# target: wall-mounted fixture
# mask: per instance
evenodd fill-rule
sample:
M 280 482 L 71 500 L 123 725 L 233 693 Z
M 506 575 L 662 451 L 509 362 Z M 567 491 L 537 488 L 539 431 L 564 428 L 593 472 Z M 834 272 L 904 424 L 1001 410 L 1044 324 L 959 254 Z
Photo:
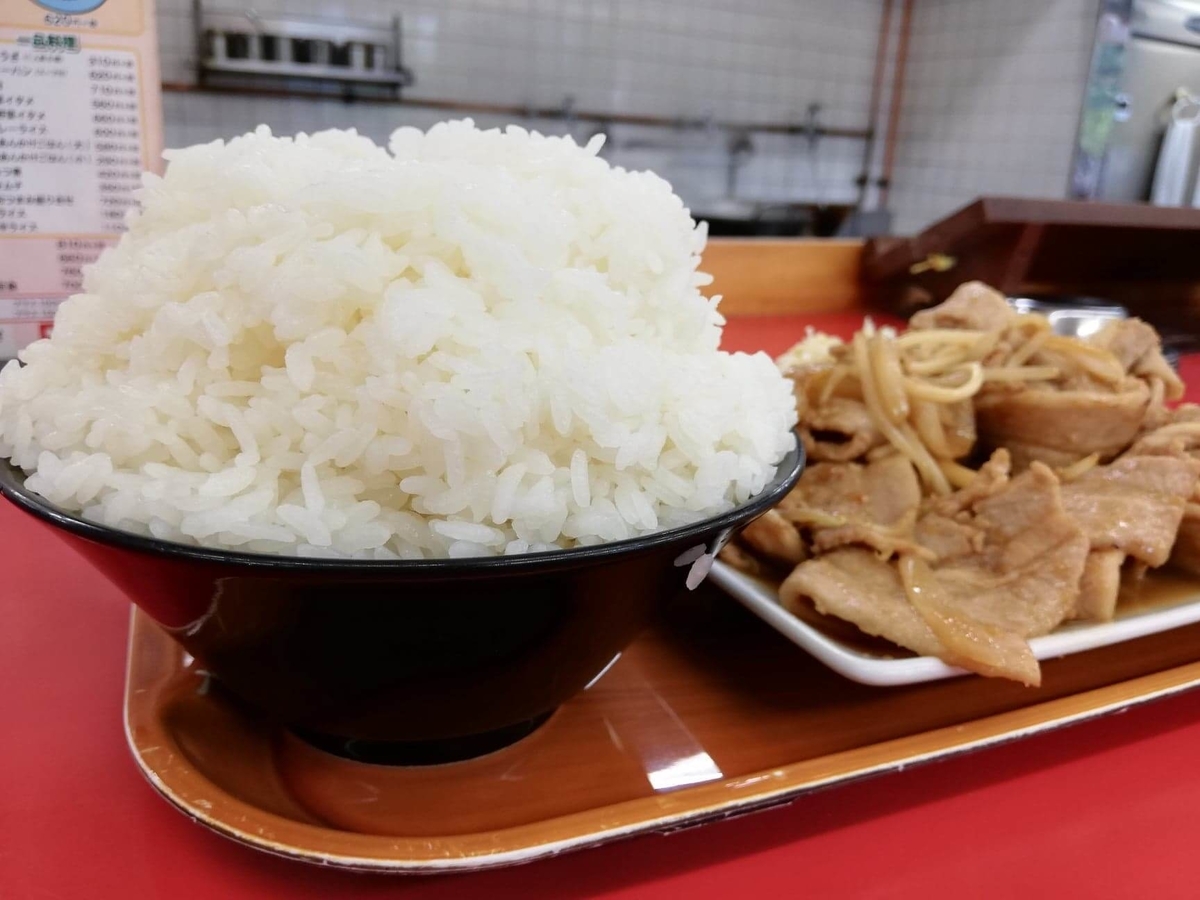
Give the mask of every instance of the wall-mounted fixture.
M 208 9 L 196 0 L 195 11 L 200 81 L 204 83 L 212 78 L 268 78 L 343 85 L 369 85 L 389 89 L 395 94 L 413 82 L 413 74 L 401 64 L 400 17 L 387 24 L 358 23 L 280 14 L 259 13 L 252 8 L 237 10 Z
M 809 153 L 815 152 L 817 144 L 822 134 L 819 123 L 819 116 L 824 104 L 817 102 L 808 103 L 804 124 L 804 136 L 808 144 Z

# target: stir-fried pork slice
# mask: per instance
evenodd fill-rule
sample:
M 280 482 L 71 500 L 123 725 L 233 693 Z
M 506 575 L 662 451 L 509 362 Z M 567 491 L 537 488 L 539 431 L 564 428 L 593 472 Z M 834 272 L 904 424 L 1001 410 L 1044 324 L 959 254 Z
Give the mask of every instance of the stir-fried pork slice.
M 1172 410 L 1166 426 L 1143 437 L 1129 453 L 1146 453 L 1155 452 L 1184 457 L 1191 460 L 1195 469 L 1200 475 L 1200 426 L 1200 404 L 1184 403 Z M 1185 508 L 1170 559 L 1171 563 L 1189 573 L 1200 575 L 1200 477 L 1197 486 Z
M 1110 459 L 1129 446 L 1140 430 L 1150 398 L 1150 391 L 1144 382 L 1129 378 L 1115 394 L 1093 391 L 1062 391 L 1046 387 L 987 391 L 976 397 L 977 424 L 982 441 L 990 447 L 1005 447 L 1011 452 L 1015 466 L 1021 469 L 1036 459 L 1052 466 L 1064 466 L 1093 453 L 1098 453 L 1102 459 Z
M 974 477 L 966 486 L 947 496 L 933 496 L 927 499 L 927 512 L 939 514 L 952 517 L 968 509 L 981 500 L 1005 488 L 1008 484 L 1012 466 L 1010 454 L 1002 448 L 994 451 L 988 460 L 979 468 Z
M 758 559 L 742 547 L 737 540 L 726 543 L 718 553 L 718 559 L 737 570 L 753 576 L 760 576 L 764 574 L 764 566 Z
M 905 457 L 891 455 L 863 465 L 856 463 L 816 463 L 805 470 L 796 487 L 776 508 L 783 518 L 810 531 L 814 549 L 822 551 L 846 544 L 865 544 L 886 555 L 902 550 L 919 551 L 911 540 L 911 530 L 921 498 L 920 485 L 913 467 Z
M 1095 467 L 1062 488 L 1063 505 L 1085 531 L 1093 549 L 1115 549 L 1155 567 L 1166 563 L 1175 542 L 1186 503 L 1196 490 L 1197 474 L 1190 461 L 1174 456 L 1127 456 L 1109 465 Z
M 1159 336 L 1152 326 L 1139 319 L 1130 318 L 1111 322 L 1095 335 L 1090 338 L 1089 343 L 1112 352 L 1129 373 L 1147 380 L 1156 379 L 1163 381 L 1166 398 L 1174 401 L 1184 395 L 1184 384 L 1163 355 Z
M 1062 622 L 1074 607 L 1089 547 L 1085 533 L 1065 510 L 1056 476 L 1038 463 L 1009 482 L 1007 487 L 977 502 L 972 523 L 986 531 L 981 553 L 955 560 L 935 568 L 937 579 L 966 616 L 986 624 L 1013 632 L 1025 638 L 1046 634 Z
M 837 527 L 816 529 L 813 534 L 813 548 L 815 552 L 822 553 L 837 547 L 852 545 L 871 547 L 885 559 L 900 553 L 909 553 L 932 559 L 934 554 L 915 541 L 910 534 L 911 529 L 891 529 L 856 522 Z
M 796 527 L 775 510 L 770 510 L 746 526 L 742 531 L 740 537 L 751 549 L 781 564 L 794 565 L 803 561 L 806 557 L 805 547 Z
M 895 565 L 881 560 L 875 553 L 860 547 L 844 547 L 821 555 L 798 566 L 780 587 L 779 596 L 784 607 L 796 611 L 805 598 L 810 598 L 819 612 L 849 621 L 867 634 L 886 639 L 922 655 L 941 656 L 946 650 L 921 616 L 908 601 L 904 586 Z
M 1109 621 L 1113 619 L 1121 587 L 1121 569 L 1126 557 L 1123 551 L 1112 549 L 1102 549 L 1089 552 L 1080 583 L 1080 589 L 1073 617 Z
M 1106 349 L 1113 353 L 1128 372 L 1139 362 L 1156 351 L 1161 351 L 1161 345 L 1157 334 L 1151 326 L 1136 318 L 1112 320 L 1087 340 L 1090 344 Z
M 786 517 L 803 516 L 805 512 L 818 511 L 828 517 L 847 521 L 857 519 L 872 524 L 888 526 L 897 524 L 915 512 L 921 498 L 920 485 L 911 463 L 901 455 L 890 455 L 864 465 L 856 463 L 817 463 L 805 469 L 796 487 L 777 508 Z
M 917 542 L 934 553 L 938 561 L 942 563 L 981 553 L 986 537 L 985 529 L 972 521 L 970 509 L 981 500 L 1006 488 L 1009 482 L 1010 458 L 1006 450 L 997 450 L 979 470 L 969 484 L 950 495 L 928 497 L 914 531 Z
M 844 462 L 857 459 L 874 447 L 884 442 L 865 405 L 860 401 L 848 398 L 832 397 L 823 403 L 807 407 L 800 415 L 801 435 L 809 458 L 814 461 Z
M 1165 518 L 1159 516 L 1153 537 L 1157 538 L 1159 551 L 1167 539 L 1166 533 L 1174 521 L 1175 509 L 1179 504 L 1179 497 L 1186 501 L 1176 529 L 1169 559 L 1172 564 L 1200 575 L 1200 405 L 1182 404 L 1146 430 L 1122 457 L 1123 461 L 1150 458 L 1165 458 L 1185 462 L 1191 471 L 1193 478 L 1191 492 L 1175 496 L 1174 491 L 1185 489 L 1185 477 L 1180 474 L 1174 475 L 1171 484 L 1130 485 L 1129 491 L 1136 493 L 1143 487 L 1149 487 L 1146 497 L 1160 497 L 1165 492 L 1175 498 L 1164 502 L 1171 508 Z M 1143 518 L 1158 516 L 1158 511 L 1151 508 L 1142 513 Z M 1142 557 L 1141 563 L 1159 564 Z M 1131 502 L 1146 502 L 1145 498 Z M 1178 463 L 1167 464 L 1177 467 Z
M 1200 404 L 1188 402 L 1189 403 L 1182 403 L 1173 409 L 1171 413 L 1171 419 L 1172 423 L 1191 423 L 1200 422 Z
M 982 622 L 962 612 L 924 562 L 914 557 L 905 557 L 899 561 L 899 573 L 909 601 L 945 649 L 944 660 L 986 675 L 1012 678 L 1032 687 L 1041 683 L 1040 667 L 1028 643 L 1016 632 Z
M 1163 357 L 1157 333 L 1143 321 L 1131 319 L 1112 323 L 1089 342 L 1093 349 L 1067 355 L 1083 365 L 1079 371 L 1068 365 L 1054 382 L 990 381 L 973 400 L 978 432 L 985 447 L 1008 447 L 1019 470 L 1036 460 L 1060 467 L 1096 452 L 1107 461 L 1126 449 L 1141 430 L 1153 398 L 1175 399 L 1182 395 L 1182 384 Z M 945 303 L 913 315 L 909 326 L 916 330 L 939 328 L 989 331 L 999 334 L 999 343 L 984 365 L 1005 365 L 1006 359 L 1032 337 L 1020 323 L 1024 320 L 1010 308 L 1001 294 L 975 281 L 960 287 Z M 1056 366 L 1061 347 L 1050 350 L 1049 343 L 1025 362 Z M 1160 380 L 1164 390 L 1154 394 L 1150 384 Z
M 1017 315 L 1000 292 L 981 282 L 975 281 L 961 284 L 947 300 L 937 306 L 916 313 L 910 318 L 909 327 L 920 330 L 937 328 L 988 331 L 999 331 L 1013 323 Z
M 986 535 L 982 529 L 968 521 L 962 521 L 958 518 L 930 511 L 922 515 L 915 526 L 914 538 L 920 545 L 930 551 L 938 561 L 943 562 L 973 555 L 981 552 Z
M 1179 456 L 1194 459 L 1200 471 L 1200 405 L 1185 403 L 1165 413 L 1158 421 L 1147 422 L 1142 434 L 1125 455 L 1158 455 Z
M 1189 573 L 1200 576 L 1200 504 L 1189 502 L 1185 508 L 1170 559 L 1171 563 Z
M 819 611 L 851 621 L 867 633 L 885 638 L 920 653 L 939 656 L 984 674 L 999 674 L 1036 684 L 1037 672 L 1031 670 L 1026 639 L 1052 631 L 1074 608 L 1088 552 L 1088 538 L 1062 508 L 1057 478 L 1044 466 L 1037 464 L 996 490 L 981 495 L 956 515 L 951 507 L 926 514 L 938 517 L 937 535 L 954 523 L 972 530 L 964 542 L 974 550 L 929 568 L 936 599 L 917 609 L 910 600 L 896 567 L 857 547 L 840 549 L 800 564 L 779 589 L 782 602 L 795 606 L 810 597 Z
M 834 393 L 839 384 L 831 366 L 836 361 L 831 357 L 827 362 L 820 365 L 808 365 L 787 371 L 792 379 L 799 427 L 808 457 L 811 461 L 851 461 L 861 457 L 872 448 L 885 443 L 863 401 L 855 397 Z

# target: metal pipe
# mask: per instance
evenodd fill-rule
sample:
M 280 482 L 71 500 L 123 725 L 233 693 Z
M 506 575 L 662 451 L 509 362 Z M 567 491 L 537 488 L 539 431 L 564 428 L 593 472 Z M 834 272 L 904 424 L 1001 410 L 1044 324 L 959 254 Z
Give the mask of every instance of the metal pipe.
M 864 145 L 862 169 L 859 178 L 859 193 L 857 207 L 861 210 L 865 203 L 870 180 L 882 94 L 883 79 L 887 60 L 887 48 L 889 43 L 893 0 L 884 0 L 869 102 L 868 133 Z
M 903 95 L 905 73 L 911 27 L 911 22 L 914 0 L 904 0 L 902 10 L 889 112 L 888 125 L 885 140 L 881 179 L 879 185 L 879 209 L 887 209 L 894 163 L 899 121 Z
M 617 124 L 641 125 L 658 127 L 702 129 L 712 127 L 728 130 L 793 135 L 811 135 L 866 140 L 871 130 L 822 126 L 814 130 L 802 123 L 789 123 L 714 121 L 706 118 L 693 120 L 669 117 L 582 110 L 571 110 L 572 120 Z M 388 96 L 356 96 L 353 102 L 376 103 L 518 117 L 562 119 L 563 107 L 537 107 L 513 104 L 491 104 L 442 99 L 398 99 Z M 161 87 L 164 92 L 185 93 L 229 94 L 247 96 L 318 99 L 323 100 L 336 99 L 338 95 L 317 91 L 272 89 L 268 88 L 198 85 L 186 83 L 164 82 Z

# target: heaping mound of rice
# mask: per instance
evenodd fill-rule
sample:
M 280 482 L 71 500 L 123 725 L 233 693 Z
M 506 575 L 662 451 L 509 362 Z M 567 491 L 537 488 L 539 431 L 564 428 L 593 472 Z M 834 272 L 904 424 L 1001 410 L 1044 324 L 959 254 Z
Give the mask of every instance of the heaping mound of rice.
M 462 121 L 394 132 L 388 151 L 351 131 L 277 138 L 265 128 L 230 141 L 170 151 L 166 177 L 146 176 L 127 233 L 85 275 L 85 291 L 61 305 L 52 338 L 33 344 L 0 374 L 0 453 L 29 473 L 28 486 L 51 501 L 101 523 L 184 543 L 307 556 L 410 558 L 515 553 L 611 541 L 690 522 L 729 508 L 762 490 L 790 445 L 795 416 L 789 384 L 766 356 L 719 352 L 721 316 L 698 289 L 710 280 L 695 269 L 706 237 L 665 180 L 612 167 L 598 156 L 599 138 L 586 146 L 517 129 L 482 131 Z

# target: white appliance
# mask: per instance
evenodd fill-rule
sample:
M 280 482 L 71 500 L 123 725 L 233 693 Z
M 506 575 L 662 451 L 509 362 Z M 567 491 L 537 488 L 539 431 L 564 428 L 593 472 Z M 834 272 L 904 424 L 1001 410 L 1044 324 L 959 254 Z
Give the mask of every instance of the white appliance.
M 1101 199 L 1116 201 L 1142 201 L 1150 199 L 1156 169 L 1172 117 L 1171 113 L 1182 90 L 1200 97 L 1200 3 L 1195 0 L 1134 0 L 1130 18 L 1131 35 L 1125 51 L 1121 107 L 1110 134 L 1097 196 Z M 1185 203 L 1193 194 L 1200 153 L 1191 153 L 1184 185 L 1178 187 Z M 1165 148 L 1169 155 L 1181 142 L 1181 138 Z

